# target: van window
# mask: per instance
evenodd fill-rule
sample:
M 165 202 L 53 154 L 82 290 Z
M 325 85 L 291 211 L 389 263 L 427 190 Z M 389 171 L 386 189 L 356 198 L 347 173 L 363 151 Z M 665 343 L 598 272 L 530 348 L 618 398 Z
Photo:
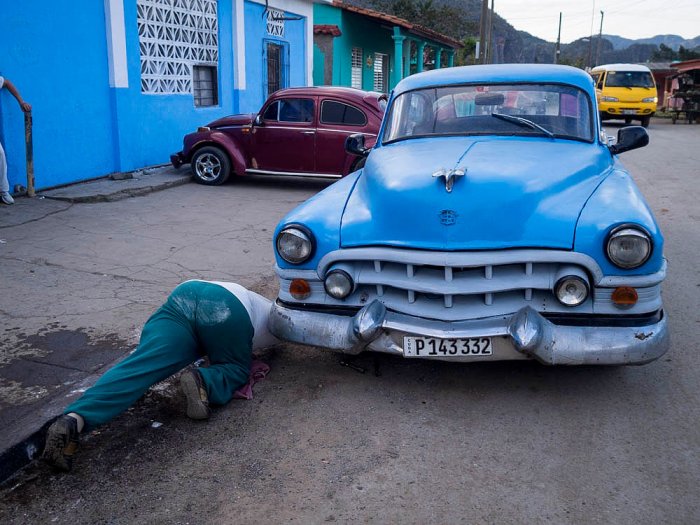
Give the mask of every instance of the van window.
M 650 72 L 640 71 L 617 71 L 619 72 L 608 71 L 605 83 L 606 87 L 630 87 L 628 88 L 639 87 L 650 88 L 654 87 L 654 83 L 653 78 Z

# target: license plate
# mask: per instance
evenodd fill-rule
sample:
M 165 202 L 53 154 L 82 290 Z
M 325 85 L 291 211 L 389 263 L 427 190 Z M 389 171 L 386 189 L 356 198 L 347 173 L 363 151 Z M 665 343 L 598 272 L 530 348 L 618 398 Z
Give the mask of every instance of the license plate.
M 623 109 L 622 112 L 622 114 L 629 115 L 633 115 L 637 113 L 637 111 L 632 109 Z
M 404 357 L 427 357 L 450 356 L 468 356 L 475 357 L 492 355 L 493 351 L 492 343 L 490 337 L 449 339 L 425 337 L 405 336 L 403 339 Z

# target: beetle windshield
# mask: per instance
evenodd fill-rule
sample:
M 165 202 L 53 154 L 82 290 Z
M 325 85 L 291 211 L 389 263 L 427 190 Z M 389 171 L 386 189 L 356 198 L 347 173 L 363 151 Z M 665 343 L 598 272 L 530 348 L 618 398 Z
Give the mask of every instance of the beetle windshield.
M 540 136 L 580 140 L 593 142 L 593 117 L 589 97 L 580 89 L 570 86 L 555 84 L 516 84 L 502 85 L 486 84 L 427 88 L 403 93 L 394 100 L 388 114 L 383 139 L 384 143 L 414 137 L 457 135 L 507 135 Z

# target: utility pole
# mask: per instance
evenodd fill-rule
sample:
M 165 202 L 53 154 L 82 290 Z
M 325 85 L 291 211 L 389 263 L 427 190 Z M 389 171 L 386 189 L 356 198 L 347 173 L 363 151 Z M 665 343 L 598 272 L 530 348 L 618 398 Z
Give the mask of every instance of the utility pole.
M 491 6 L 489 14 L 489 21 L 487 42 L 486 51 L 486 63 L 493 63 L 493 28 L 494 8 L 495 0 L 491 0 Z
M 486 21 L 488 14 L 488 0 L 482 0 L 482 9 L 480 21 L 480 38 L 479 61 L 482 64 L 486 63 L 486 56 L 485 52 L 486 50 Z
M 595 0 L 593 0 L 593 6 L 591 18 L 591 24 L 589 42 L 588 51 L 588 55 L 586 65 L 587 70 L 591 66 L 592 56 L 593 33 L 594 23 Z
M 596 51 L 596 58 L 594 66 L 595 65 L 599 65 L 600 55 L 600 51 L 602 36 L 602 32 L 604 15 L 604 11 L 600 10 L 601 17 L 600 26 L 598 39 Z
M 560 38 L 561 34 L 562 18 L 562 13 L 561 11 L 559 15 L 559 19 L 558 34 L 555 49 L 554 60 L 554 64 L 558 64 L 559 60 L 560 52 Z

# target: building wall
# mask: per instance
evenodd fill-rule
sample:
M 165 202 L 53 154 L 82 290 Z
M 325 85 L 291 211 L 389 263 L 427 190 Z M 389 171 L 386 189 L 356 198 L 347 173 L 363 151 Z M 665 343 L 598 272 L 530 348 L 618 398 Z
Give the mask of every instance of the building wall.
M 286 18 L 291 20 L 284 20 L 284 36 L 268 35 L 266 25 L 267 21 L 263 15 L 265 6 L 257 2 L 244 1 L 245 65 L 246 89 L 239 92 L 239 108 L 241 113 L 253 113 L 258 111 L 267 97 L 265 80 L 267 76 L 266 65 L 266 42 L 273 42 L 284 46 L 287 63 L 285 69 L 285 87 L 305 86 L 311 84 L 311 71 L 306 44 L 313 42 L 308 36 L 310 26 L 307 15 L 313 15 L 310 4 L 304 4 L 300 2 L 269 2 L 270 7 L 275 7 L 283 11 Z M 285 10 L 284 6 L 296 10 L 294 11 Z M 296 21 L 291 18 L 301 18 Z
M 141 85 L 141 55 L 138 29 L 137 0 L 68 1 L 27 0 L 23 2 L 3 2 L 0 18 L 0 73 L 13 81 L 33 108 L 35 181 L 37 190 L 166 162 L 171 154 L 181 149 L 183 136 L 198 126 L 232 113 L 257 111 L 265 98 L 262 85 L 263 65 L 261 56 L 266 32 L 266 21 L 263 16 L 265 0 L 218 0 L 216 4 L 218 17 L 218 104 L 210 107 L 195 107 L 192 93 L 143 93 Z M 313 9 L 311 0 L 270 0 L 269 5 L 301 20 L 285 21 L 284 41 L 289 47 L 289 86 L 302 86 L 312 83 L 312 25 Z M 10 185 L 26 184 L 23 115 L 6 89 L 0 98 L 0 137 L 7 151 Z
M 127 0 L 124 3 L 124 22 L 128 76 L 128 87 L 113 89 L 115 110 L 117 117 L 115 121 L 118 137 L 119 164 L 115 167 L 117 171 L 129 171 L 140 167 L 168 162 L 170 154 L 181 149 L 183 136 L 197 127 L 225 115 L 236 112 L 233 85 L 233 50 L 231 45 L 233 24 L 233 3 L 228 1 L 218 1 L 218 105 L 207 107 L 195 107 L 193 93 L 179 94 L 161 94 L 141 93 L 141 71 L 136 2 Z
M 59 0 L 50 3 L 33 0 L 24 2 L 2 2 L 0 19 L 0 74 L 12 80 L 28 103 L 32 104 L 34 160 L 36 184 L 38 188 L 59 185 L 108 173 L 115 168 L 114 131 L 110 121 L 113 116 L 106 56 L 105 21 L 103 3 L 95 1 L 75 3 L 68 0 Z M 0 100 L 0 136 L 7 154 L 10 189 L 16 184 L 26 185 L 26 175 L 23 114 L 7 90 L 3 88 Z
M 366 90 L 374 90 L 374 71 L 373 67 L 374 53 L 381 53 L 387 55 L 389 60 L 389 72 L 388 77 L 389 83 L 394 65 L 394 46 L 391 30 L 375 22 L 355 13 L 346 12 L 336 7 L 324 5 L 315 5 L 314 10 L 314 24 L 329 24 L 336 25 L 340 28 L 342 35 L 333 39 L 333 85 L 344 86 L 351 86 L 351 56 L 353 47 L 361 47 L 363 51 L 363 61 L 362 88 Z M 319 54 L 320 50 L 316 47 L 315 52 Z M 316 74 L 313 79 L 316 83 Z

